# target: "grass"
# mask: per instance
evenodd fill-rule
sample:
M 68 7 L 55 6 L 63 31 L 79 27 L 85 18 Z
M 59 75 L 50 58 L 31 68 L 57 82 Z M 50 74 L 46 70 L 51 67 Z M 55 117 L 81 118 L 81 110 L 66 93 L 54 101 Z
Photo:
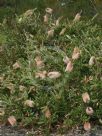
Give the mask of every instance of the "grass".
M 30 17 L 25 14 L 19 16 L 15 19 L 3 22 L 0 26 L 1 31 L 0 38 L 0 46 L 1 50 L 0 57 L 0 83 L 1 81 L 0 90 L 0 106 L 1 114 L 0 118 L 2 123 L 8 123 L 12 124 L 8 119 L 10 116 L 14 116 L 16 120 L 16 125 L 26 127 L 33 127 L 39 129 L 45 133 L 56 130 L 62 133 L 68 129 L 77 126 L 82 125 L 86 122 L 95 123 L 102 123 L 98 120 L 102 120 L 102 67 L 102 26 L 95 24 L 92 20 L 86 21 L 78 21 L 77 23 L 69 22 L 68 19 L 63 19 L 60 23 L 58 27 L 52 25 L 55 21 L 54 16 L 50 17 L 50 20 L 48 24 L 43 24 L 43 18 L 36 9 Z M 65 70 L 67 65 L 62 61 L 67 55 L 70 59 L 73 66 L 73 70 L 69 72 Z M 81 95 L 87 91 L 91 99 L 89 103 L 84 103 Z M 71 58 L 76 46 L 81 52 L 79 57 L 75 60 Z M 53 72 L 51 71 L 56 71 L 60 73 L 60 76 L 52 78 L 49 76 L 49 72 Z M 87 115 L 86 110 L 87 107 L 92 107 L 94 112 L 91 116 Z M 54 35 L 48 37 L 47 31 L 54 29 Z M 89 66 L 89 61 L 92 56 L 96 57 L 95 58 L 95 62 Z M 66 28 L 66 32 L 62 35 L 59 34 L 63 28 Z M 18 20 L 22 17 L 21 21 Z

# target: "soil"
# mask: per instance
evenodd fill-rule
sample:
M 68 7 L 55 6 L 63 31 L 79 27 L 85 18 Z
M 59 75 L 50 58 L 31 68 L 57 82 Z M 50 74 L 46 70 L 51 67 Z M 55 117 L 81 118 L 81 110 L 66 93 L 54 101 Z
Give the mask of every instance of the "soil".
M 19 129 L 15 127 L 7 126 L 1 126 L 0 129 L 0 136 L 26 136 L 26 130 L 24 129 Z
M 41 135 L 40 135 L 36 132 L 38 131 L 34 131 L 32 130 L 33 131 L 28 131 L 25 129 L 18 129 L 17 127 L 5 126 L 1 126 L 0 129 L 0 136 L 43 136 Z M 102 126 L 96 126 L 89 132 L 87 132 L 83 131 L 81 127 L 78 129 L 72 130 L 70 131 L 66 134 L 60 135 L 62 134 L 50 134 L 50 136 L 102 136 Z

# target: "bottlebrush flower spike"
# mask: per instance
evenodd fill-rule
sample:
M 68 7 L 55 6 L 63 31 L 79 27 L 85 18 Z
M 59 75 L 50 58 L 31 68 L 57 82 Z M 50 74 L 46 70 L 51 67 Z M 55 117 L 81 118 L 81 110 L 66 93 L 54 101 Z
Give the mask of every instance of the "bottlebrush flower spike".
M 20 91 L 22 92 L 26 90 L 26 87 L 22 85 L 20 85 L 19 88 Z
M 14 116 L 10 116 L 8 119 L 8 121 L 12 127 L 13 126 L 16 125 L 16 118 Z
M 76 14 L 74 19 L 73 22 L 77 22 L 80 21 L 82 11 L 81 9 L 80 13 L 78 13 Z
M 0 109 L 0 116 L 4 116 L 5 112 L 4 109 Z
M 75 60 L 79 58 L 81 53 L 80 49 L 77 47 L 75 47 L 72 54 L 72 59 Z
M 0 76 L 0 82 L 1 84 L 4 80 L 4 77 L 2 76 Z
M 37 68 L 41 68 L 44 67 L 44 62 L 42 61 L 40 56 L 37 56 L 35 59 L 36 64 Z
M 66 28 L 63 28 L 60 33 L 59 35 L 61 36 L 62 34 L 63 36 L 66 31 Z
M 13 64 L 13 69 L 19 69 L 20 68 L 20 64 L 17 62 Z
M 86 92 L 82 94 L 82 98 L 84 102 L 85 103 L 89 103 L 90 99 L 90 97 L 88 93 Z
M 61 73 L 57 71 L 52 71 L 54 72 L 49 72 L 48 75 L 49 78 L 54 79 L 59 78 L 61 75 Z
M 18 20 L 19 24 L 20 23 L 22 22 L 22 18 L 21 16 Z
M 47 72 L 45 71 L 39 71 L 41 72 L 35 73 L 35 77 L 37 78 L 41 78 L 42 79 L 46 78 L 46 76 Z
M 96 57 L 92 56 L 89 61 L 89 66 L 93 66 L 95 63 L 95 58 Z
M 34 102 L 31 100 L 27 100 L 24 102 L 24 106 L 25 105 L 29 107 L 34 107 Z
M 47 35 L 48 33 L 47 38 L 50 38 L 54 36 L 54 29 L 52 29 L 48 31 L 47 33 Z
M 44 23 L 48 23 L 48 19 L 49 20 L 47 13 L 45 16 L 44 14 Z
M 92 107 L 87 107 L 86 110 L 87 115 L 92 115 L 94 111 L 93 111 Z
M 28 10 L 24 13 L 24 17 L 32 16 L 32 15 L 34 11 L 35 10 L 30 9 Z
M 93 76 L 88 76 L 90 77 L 85 76 L 83 82 L 86 83 L 87 83 L 93 80 Z
M 61 19 L 63 18 L 61 17 L 59 17 L 56 21 L 55 25 L 57 26 L 55 27 L 59 27 Z
M 51 14 L 52 14 L 53 10 L 54 9 L 49 8 L 47 8 L 45 9 L 46 13 Z
M 15 92 L 15 88 L 13 83 L 9 83 L 7 86 L 8 90 L 9 89 L 11 94 Z
M 73 68 L 73 63 L 70 61 L 69 61 L 65 70 L 65 72 L 72 72 Z
M 89 122 L 85 122 L 84 125 L 84 130 L 86 131 L 90 131 L 91 127 L 91 124 Z
M 102 119 L 100 117 L 99 121 L 101 125 L 102 123 Z
M 45 117 L 49 119 L 51 117 L 51 113 L 48 107 L 45 107 L 44 111 Z
M 66 55 L 63 59 L 63 61 L 66 65 L 67 64 L 70 62 L 70 57 L 69 59 Z

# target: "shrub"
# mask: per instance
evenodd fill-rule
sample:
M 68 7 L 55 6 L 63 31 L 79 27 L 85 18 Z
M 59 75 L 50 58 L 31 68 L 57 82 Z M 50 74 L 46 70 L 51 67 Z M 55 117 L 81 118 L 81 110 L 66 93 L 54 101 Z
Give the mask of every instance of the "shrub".
M 43 24 L 43 18 L 37 10 L 30 10 L 18 17 L 13 21 L 13 25 L 8 26 L 7 22 L 1 25 L 2 32 L 6 35 L 6 41 L 1 43 L 0 48 L 2 49 L 0 58 L 1 60 L 1 70 L 0 83 L 1 81 L 0 90 L 0 98 L 1 114 L 1 118 L 2 122 L 7 122 L 8 116 L 14 116 L 17 121 L 17 125 L 29 126 L 36 127 L 34 126 L 40 127 L 45 130 L 61 129 L 65 130 L 73 126 L 80 125 L 88 121 L 95 121 L 99 122 L 101 118 L 102 112 L 102 92 L 101 94 L 102 86 L 102 74 L 102 55 L 102 41 L 101 43 L 102 35 L 102 28 L 91 20 L 87 22 L 81 21 L 75 23 L 71 22 L 69 23 L 66 18 L 62 20 L 57 28 L 53 23 L 56 21 L 50 15 L 48 24 Z M 83 102 L 82 96 L 86 91 L 90 97 L 90 101 L 87 103 Z M 87 115 L 86 111 L 87 107 L 91 107 L 93 110 L 93 115 Z M 50 30 L 54 30 L 52 35 L 50 36 L 46 33 Z M 66 28 L 65 34 L 64 32 L 61 36 L 60 33 L 63 28 Z M 90 66 L 89 61 L 93 55 L 93 59 Z

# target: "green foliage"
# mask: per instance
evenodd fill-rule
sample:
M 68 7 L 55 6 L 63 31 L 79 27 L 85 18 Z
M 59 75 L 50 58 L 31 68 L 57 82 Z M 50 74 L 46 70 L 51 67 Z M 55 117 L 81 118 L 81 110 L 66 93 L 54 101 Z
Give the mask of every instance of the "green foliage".
M 6 122 L 8 117 L 12 115 L 16 117 L 18 125 L 22 124 L 24 126 L 35 126 L 40 127 L 45 130 L 49 128 L 50 130 L 62 128 L 66 130 L 67 129 L 75 125 L 80 125 L 87 121 L 93 120 L 93 119 L 97 120 L 101 119 L 102 111 L 102 72 L 102 55 L 102 28 L 98 25 L 91 21 L 86 22 L 82 21 L 73 24 L 73 22 L 68 23 L 66 19 L 63 20 L 57 28 L 52 26 L 54 22 L 53 18 L 51 17 L 48 25 L 43 23 L 43 18 L 37 10 L 32 10 L 29 17 L 25 12 L 23 15 L 19 16 L 8 25 L 7 21 L 1 24 L 1 29 L 3 34 L 5 34 L 6 40 L 0 40 L 1 44 L 0 46 L 1 50 L 0 59 L 0 83 L 1 81 L 0 90 L 0 101 L 5 113 L 1 118 L 1 120 Z M 75 47 L 78 47 L 81 51 L 81 57 L 73 62 L 73 66 L 74 68 L 72 72 L 65 72 L 66 65 L 64 64 L 63 59 L 66 55 L 70 58 Z M 50 79 L 48 76 L 44 78 L 36 78 L 36 73 L 45 70 L 48 72 L 57 71 L 61 73 L 60 77 L 56 79 Z M 82 93 L 88 92 L 90 96 L 91 100 L 88 105 L 83 103 L 82 97 Z M 35 61 L 36 56 L 40 56 L 44 63 L 44 67 L 38 68 Z M 87 106 L 93 107 L 94 113 L 92 116 L 88 116 L 85 111 Z M 95 56 L 96 63 L 92 66 L 89 66 L 89 60 L 91 56 Z M 25 106 L 24 102 L 27 100 L 32 100 L 34 103 L 34 107 Z M 55 33 L 53 37 L 49 38 L 47 36 L 47 31 L 53 28 Z M 64 35 L 60 36 L 59 33 L 63 27 L 66 27 L 66 31 Z M 46 116 L 46 108 L 51 114 L 48 119 Z M 20 66 L 19 68 L 14 68 L 15 62 L 18 62 Z M 85 76 L 87 79 L 92 76 L 92 79 L 87 82 L 85 80 Z M 19 89 L 23 85 L 23 90 Z M 1 35 L 0 39 L 2 39 Z M 56 126 L 60 126 L 59 128 Z

